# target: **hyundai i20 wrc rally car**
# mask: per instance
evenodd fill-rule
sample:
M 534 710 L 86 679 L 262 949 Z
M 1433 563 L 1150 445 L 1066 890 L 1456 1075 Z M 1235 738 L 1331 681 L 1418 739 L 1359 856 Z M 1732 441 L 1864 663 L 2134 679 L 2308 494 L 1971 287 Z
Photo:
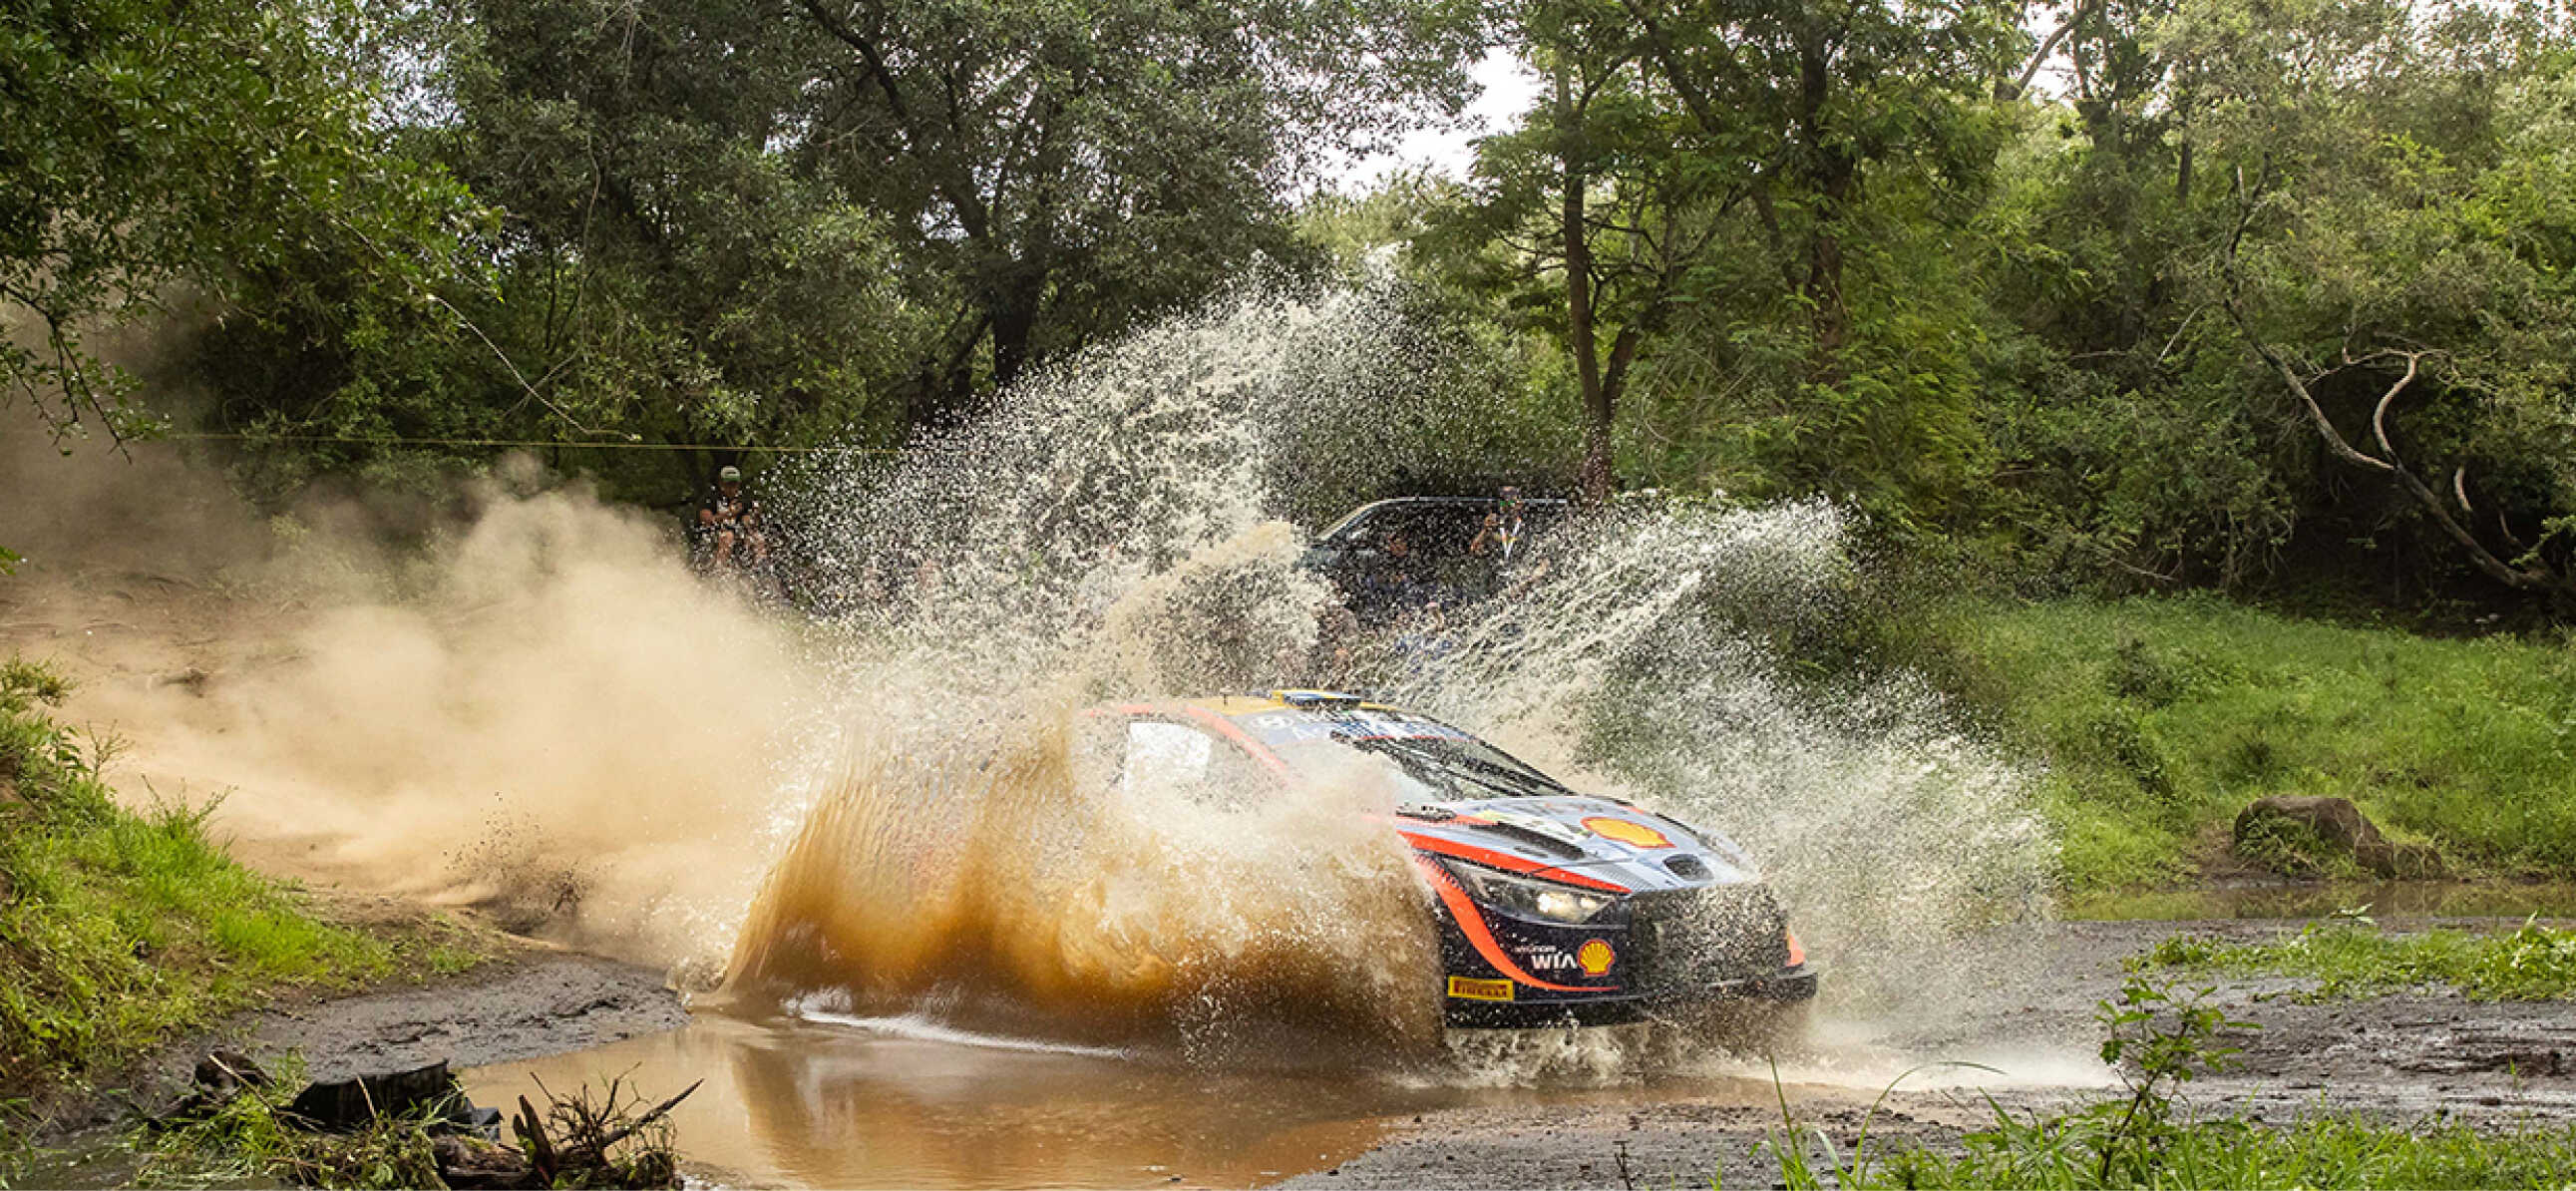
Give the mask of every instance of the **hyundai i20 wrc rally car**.
M 1329 692 L 1280 691 L 1264 695 L 1099 708 L 1093 715 L 1125 723 L 1118 762 L 1121 781 L 1170 780 L 1223 785 L 1234 798 L 1257 797 L 1260 786 L 1314 781 L 1365 756 L 1388 761 L 1398 790 L 1391 827 L 1408 847 L 1433 896 L 1431 910 L 1439 932 L 1445 1017 L 1454 1028 L 1618 1023 L 1695 1010 L 1742 1013 L 1765 1035 L 1789 1028 L 1815 994 L 1819 982 L 1772 891 L 1737 845 L 1719 836 L 1613 798 L 1583 795 L 1463 731 L 1427 717 Z

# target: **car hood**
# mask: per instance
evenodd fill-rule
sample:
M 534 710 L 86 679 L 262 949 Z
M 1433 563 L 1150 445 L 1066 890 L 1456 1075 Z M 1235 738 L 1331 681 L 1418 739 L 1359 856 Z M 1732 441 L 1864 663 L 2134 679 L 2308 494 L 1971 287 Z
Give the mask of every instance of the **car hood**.
M 1613 799 L 1566 795 L 1453 801 L 1405 808 L 1396 820 L 1400 833 L 1418 850 L 1470 861 L 1483 861 L 1545 877 L 1555 872 L 1644 892 L 1757 881 L 1760 877 L 1742 850 L 1723 837 Z

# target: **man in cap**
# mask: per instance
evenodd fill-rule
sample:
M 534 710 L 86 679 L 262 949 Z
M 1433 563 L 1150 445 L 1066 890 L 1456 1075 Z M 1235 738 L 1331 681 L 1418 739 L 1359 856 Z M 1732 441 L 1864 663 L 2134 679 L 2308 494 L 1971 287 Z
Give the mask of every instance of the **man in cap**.
M 703 502 L 697 514 L 700 534 L 713 542 L 712 565 L 718 572 L 734 561 L 738 550 L 747 556 L 744 564 L 756 568 L 768 562 L 768 545 L 758 502 L 745 492 L 740 468 L 728 465 L 719 470 L 715 493 Z

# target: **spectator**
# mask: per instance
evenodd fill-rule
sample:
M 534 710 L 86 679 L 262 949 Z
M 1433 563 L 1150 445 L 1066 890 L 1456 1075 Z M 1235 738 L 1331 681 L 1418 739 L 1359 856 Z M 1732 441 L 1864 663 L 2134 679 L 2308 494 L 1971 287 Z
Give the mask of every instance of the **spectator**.
M 1518 486 L 1505 486 L 1501 490 L 1496 510 L 1486 515 L 1481 527 L 1468 548 L 1471 555 L 1491 558 L 1500 566 L 1508 566 L 1520 552 L 1527 535 L 1526 506 Z
M 698 533 L 711 549 L 712 568 L 720 572 L 731 564 L 752 568 L 766 567 L 769 556 L 768 535 L 759 503 L 745 491 L 741 470 L 729 465 L 719 470 L 715 492 L 702 502 L 698 512 Z

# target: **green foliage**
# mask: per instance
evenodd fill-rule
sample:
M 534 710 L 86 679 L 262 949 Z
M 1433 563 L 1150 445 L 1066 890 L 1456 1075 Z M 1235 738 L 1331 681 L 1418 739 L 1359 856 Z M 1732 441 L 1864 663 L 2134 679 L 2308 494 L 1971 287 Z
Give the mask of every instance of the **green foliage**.
M 2463 641 L 2296 619 L 2204 598 L 1953 605 L 1926 629 L 1938 647 L 1916 659 L 2016 747 L 2048 762 L 2042 795 L 2061 832 L 2065 881 L 2075 889 L 2156 884 L 2187 874 L 2201 849 L 2252 799 L 2274 793 L 2346 796 L 2399 838 L 2432 843 L 2452 861 L 2493 872 L 2561 873 L 2576 867 L 2576 798 L 2564 776 L 2576 768 L 2576 657 L 2562 647 L 2497 638 Z
M 2255 975 L 2284 975 L 2318 982 L 2310 995 L 2320 998 L 2363 996 L 2400 989 L 2447 986 L 2474 1000 L 2576 1000 L 2576 932 L 2530 922 L 2511 932 L 2478 933 L 2450 930 L 2391 935 L 2364 921 L 2315 923 L 2287 941 L 2237 944 L 2184 934 L 2166 939 L 2139 957 L 2132 966 Z
M 368 53 L 373 28 L 348 0 L 170 2 L 166 0 L 48 0 L 0 13 L 0 87 L 9 115 L 0 122 L 0 330 L 0 399 L 26 398 L 62 435 L 93 427 L 118 438 L 152 428 L 154 417 L 131 402 L 131 379 L 90 355 L 83 336 L 99 322 L 129 321 L 148 312 L 175 286 L 189 282 L 225 295 L 238 272 L 280 262 L 314 239 L 378 246 L 369 283 L 402 283 L 440 274 L 455 215 L 467 209 L 461 190 L 440 175 L 384 152 Z
M 165 807 L 140 815 L 117 806 L 98 774 L 98 755 L 44 717 L 36 704 L 59 699 L 67 689 L 60 678 L 39 665 L 15 660 L 0 668 L 0 910 L 0 1098 L 27 1098 L 104 1077 L 171 1036 L 285 988 L 339 989 L 386 976 L 414 957 L 391 943 L 313 919 L 288 891 L 232 862 L 206 834 L 206 812 Z M 454 947 L 433 961 L 454 966 L 469 957 Z
M 668 1188 L 682 1185 L 668 1112 L 689 1093 L 655 1105 L 620 1077 L 599 1088 L 585 1084 L 565 1096 L 545 1094 L 543 1114 L 513 1113 L 512 1124 L 519 1148 L 510 1150 L 457 1130 L 452 1120 L 460 1092 L 400 1115 L 378 1116 L 352 1132 L 323 1132 L 298 1123 L 289 1108 L 305 1081 L 299 1063 L 289 1056 L 266 1086 L 241 1088 L 202 1114 L 167 1123 L 137 1124 L 125 1143 L 142 1155 L 132 1181 L 143 1185 L 179 1187 L 282 1185 L 359 1189 L 440 1188 L 448 1185 L 440 1173 L 437 1145 L 441 1137 L 475 1155 L 486 1171 L 515 1185 L 567 1188 Z M 530 1155 L 545 1155 L 548 1166 L 531 1165 Z
M 551 463 L 600 475 L 611 495 L 665 502 L 706 480 L 734 446 L 890 445 L 966 414 L 1018 371 L 1203 299 L 1249 272 L 1320 263 L 1295 234 L 1282 197 L 1333 155 L 1419 111 L 1452 105 L 1480 9 L 1448 0 L 1270 4 L 1036 3 L 763 6 L 718 0 L 378 3 L 407 100 L 388 123 L 401 150 L 447 168 L 493 210 L 444 284 L 383 286 L 382 243 L 326 240 L 249 278 L 259 317 L 210 327 L 180 371 L 217 387 L 219 428 L 252 437 L 248 474 L 261 494 L 285 492 L 333 471 L 397 480 L 489 457 L 485 439 L 553 442 Z M 713 446 L 687 453 L 582 448 L 639 441 Z
M 1465 287 L 1486 295 L 1498 322 L 1559 346 L 1573 382 L 1563 402 L 1601 451 L 1626 417 L 1621 469 L 1660 485 L 1767 495 L 1831 492 L 1907 528 L 1961 515 L 1990 461 L 1974 417 L 1978 357 L 1988 336 L 1970 272 L 1938 227 L 1970 217 L 1998 127 L 1980 99 L 2014 36 L 2006 7 L 1981 3 L 1930 9 L 1887 4 L 1753 4 L 1708 0 L 1622 4 L 1541 0 L 1509 7 L 1515 42 L 1554 86 L 1511 132 L 1481 141 L 1473 186 L 1456 208 L 1435 219 L 1419 247 Z
M 2095 1118 L 2091 1147 L 2099 1154 L 2098 1180 L 2106 1186 L 2125 1173 L 2120 1183 L 2144 1182 L 2174 1132 L 2175 1090 L 2198 1077 L 2227 1070 L 2239 1049 L 2224 1043 L 2221 1035 L 2260 1027 L 2230 1019 L 2207 1002 L 2208 988 L 2178 998 L 2169 987 L 2131 976 L 2116 999 L 2099 1003 L 2096 1014 L 2106 1033 L 2099 1052 L 2104 1063 L 2119 1070 L 2131 1093 L 2126 1101 L 2101 1104 L 2083 1114 Z
M 144 1158 L 134 1175 L 136 1183 L 172 1187 L 220 1187 L 272 1181 L 285 1185 L 377 1189 L 443 1187 L 423 1117 L 380 1117 L 350 1135 L 319 1133 L 291 1125 L 280 1111 L 304 1081 L 300 1065 L 289 1061 L 270 1073 L 276 1079 L 269 1088 L 245 1088 L 201 1118 L 138 1134 L 135 1141 Z

